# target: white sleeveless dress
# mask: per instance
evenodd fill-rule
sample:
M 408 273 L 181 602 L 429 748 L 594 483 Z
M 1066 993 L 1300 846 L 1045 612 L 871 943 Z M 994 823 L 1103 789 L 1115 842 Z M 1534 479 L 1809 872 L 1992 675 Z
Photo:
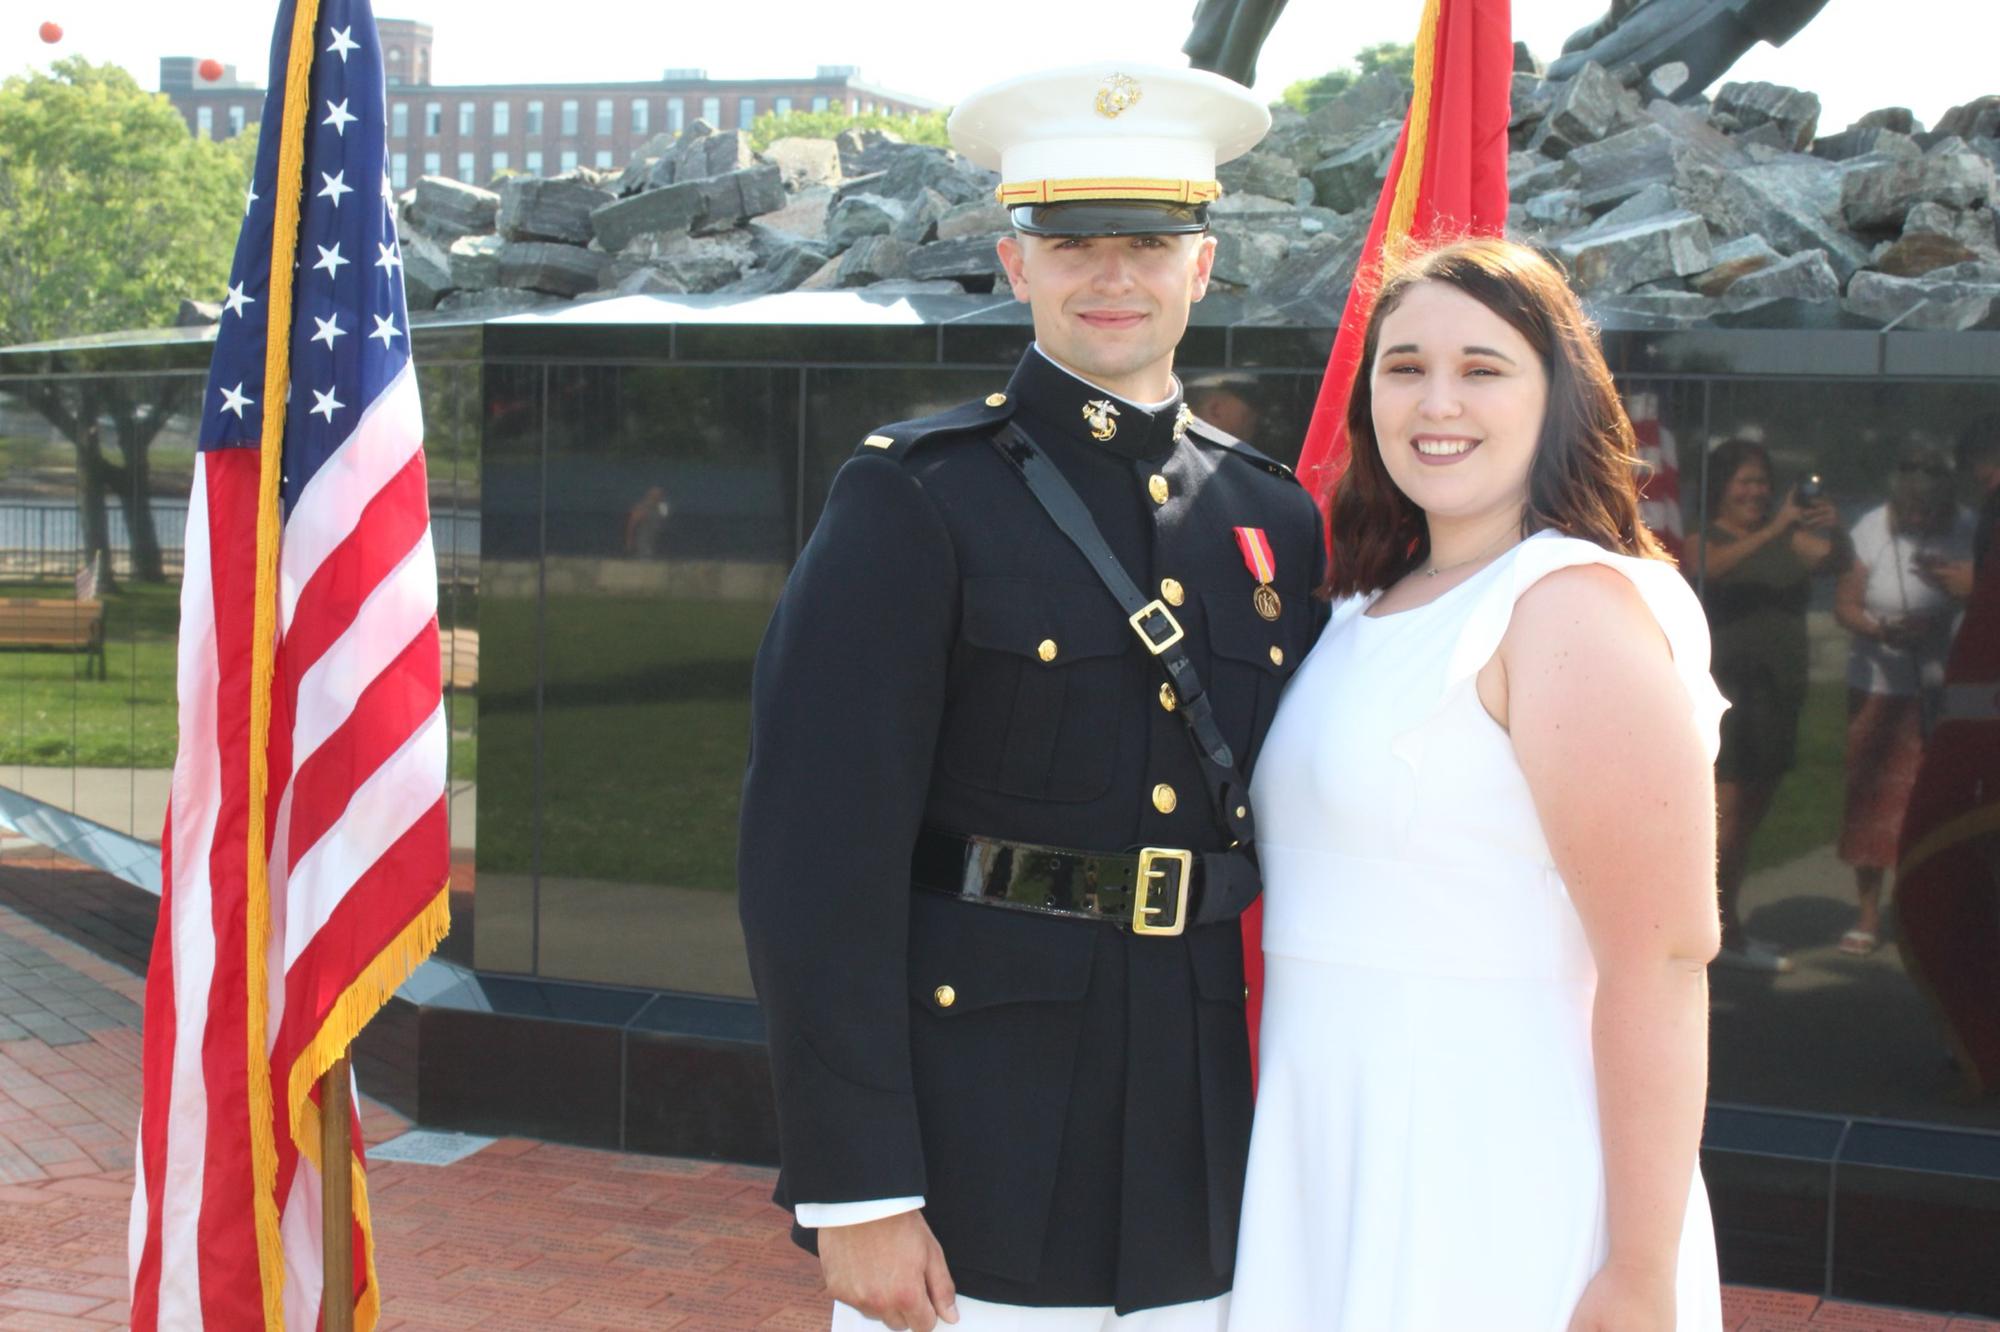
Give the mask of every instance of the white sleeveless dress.
M 1520 593 L 1558 567 L 1603 563 L 1630 577 L 1664 631 L 1712 759 L 1724 703 L 1708 673 L 1708 629 L 1695 595 L 1672 566 L 1614 555 L 1584 541 L 1543 531 L 1425 606 L 1374 620 L 1363 615 L 1373 596 L 1344 600 L 1283 698 L 1252 783 L 1264 877 L 1266 978 L 1257 1106 L 1229 1328 L 1241 1332 L 1561 1332 L 1607 1251 L 1603 1170 L 1590 1033 L 1596 970 L 1580 922 L 1555 867 L 1508 736 L 1478 702 L 1473 679 L 1497 649 Z M 1698 1170 L 1691 1179 L 1678 1270 L 1680 1332 L 1721 1332 L 1720 1294 L 1710 1212 Z

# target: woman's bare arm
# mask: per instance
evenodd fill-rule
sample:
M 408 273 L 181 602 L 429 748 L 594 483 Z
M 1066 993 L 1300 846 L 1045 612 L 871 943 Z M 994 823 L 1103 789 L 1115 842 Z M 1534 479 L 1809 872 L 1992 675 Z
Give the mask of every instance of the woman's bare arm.
M 1583 924 L 1599 974 L 1592 1031 L 1607 1186 L 1609 1258 L 1578 1311 L 1579 1326 L 1655 1326 L 1662 1297 L 1671 1327 L 1673 1278 L 1705 1106 L 1708 1017 L 1706 967 L 1719 948 L 1712 768 L 1664 636 L 1633 584 L 1613 569 L 1587 565 L 1554 573 L 1521 596 L 1502 646 L 1510 733 L 1556 864 Z

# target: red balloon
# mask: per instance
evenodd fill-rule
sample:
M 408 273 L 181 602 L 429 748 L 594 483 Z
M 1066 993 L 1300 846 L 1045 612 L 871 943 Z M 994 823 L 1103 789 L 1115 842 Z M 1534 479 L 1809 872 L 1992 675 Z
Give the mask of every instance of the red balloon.
M 53 44 L 60 42 L 63 35 L 63 31 L 60 25 L 51 21 L 42 23 L 39 30 L 40 38 L 44 43 Z
M 219 80 L 224 72 L 224 67 L 218 59 L 208 58 L 201 61 L 198 66 L 198 72 L 202 80 L 212 82 Z

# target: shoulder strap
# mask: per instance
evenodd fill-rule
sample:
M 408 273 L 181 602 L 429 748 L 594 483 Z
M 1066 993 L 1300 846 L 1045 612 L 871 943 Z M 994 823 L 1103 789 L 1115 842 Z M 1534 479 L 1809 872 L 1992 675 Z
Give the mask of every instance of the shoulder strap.
M 1248 462 L 1272 475 L 1288 479 L 1295 479 L 1293 469 L 1269 457 L 1240 439 L 1216 427 L 1197 416 L 1189 420 L 1188 433 L 1206 443 L 1222 449 L 1227 454 Z
M 1081 498 L 1057 469 L 1017 424 L 1010 422 L 991 439 L 1059 529 L 1079 551 L 1128 618 L 1138 638 L 1164 672 L 1178 699 L 1176 713 L 1184 724 L 1220 824 L 1235 845 L 1249 846 L 1255 837 L 1245 781 L 1215 721 L 1212 704 L 1182 643 L 1183 631 L 1169 609 L 1159 600 L 1148 600 L 1119 563 Z
M 1006 421 L 1013 412 L 1012 400 L 1005 395 L 996 393 L 981 401 L 969 402 L 933 415 L 895 423 L 883 427 L 865 438 L 857 453 L 883 452 L 892 457 L 902 458 L 919 445 L 938 437 L 990 429 Z

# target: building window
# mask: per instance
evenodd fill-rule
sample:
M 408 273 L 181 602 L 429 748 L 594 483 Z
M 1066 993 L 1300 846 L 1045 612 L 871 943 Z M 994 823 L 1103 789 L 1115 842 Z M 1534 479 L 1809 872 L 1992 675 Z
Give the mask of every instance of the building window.
M 496 175 L 509 167 L 509 157 L 506 151 L 494 151 L 491 156 L 491 174 Z
M 610 169 L 613 163 L 613 155 L 611 150 L 605 149 L 600 149 L 595 152 L 594 161 L 594 166 L 599 169 Z
M 437 152 L 426 152 L 423 159 L 423 171 L 426 176 L 440 176 L 442 171 L 441 154 Z
M 239 136 L 244 132 L 246 124 L 246 110 L 242 105 L 230 106 L 227 111 L 231 137 Z
M 683 98 L 673 97 L 667 100 L 667 116 L 666 129 L 670 132 L 677 134 L 683 130 L 685 121 L 685 103 Z
M 811 102 L 811 108 L 813 112 L 818 113 L 827 111 L 829 106 L 829 99 L 825 96 L 814 96 Z
M 788 97 L 777 97 L 774 102 L 774 110 L 776 114 L 781 115 L 789 114 L 792 110 L 792 99 Z
M 717 97 L 707 97 L 702 100 L 702 110 L 701 117 L 713 127 L 720 128 L 721 110 L 721 99 Z
M 408 135 L 409 110 L 408 103 L 396 102 L 391 105 L 390 136 L 396 138 L 402 138 Z
M 476 104 L 469 101 L 463 101 L 458 104 L 458 132 L 461 137 L 470 137 L 474 132 L 475 126 Z
M 492 105 L 492 132 L 496 137 L 510 134 L 511 102 L 499 101 Z
M 744 97 L 739 100 L 738 115 L 738 127 L 748 129 L 756 117 L 756 99 L 752 97 Z
M 474 154 L 470 152 L 459 152 L 456 158 L 456 179 L 464 183 L 474 183 Z
M 214 124 L 213 109 L 208 106 L 201 106 L 196 109 L 196 131 L 197 137 L 207 139 L 213 137 Z
M 525 155 L 525 169 L 530 175 L 541 176 L 543 169 L 543 153 L 538 150 L 528 150 Z
M 525 125 L 525 133 L 530 136 L 540 136 L 543 132 L 543 103 L 539 101 L 531 101 L 527 103 Z
M 614 102 L 610 99 L 598 99 L 596 104 L 595 126 L 598 137 L 609 137 L 614 131 Z
M 408 163 L 408 154 L 399 152 L 391 154 L 391 181 L 394 188 L 400 190 L 407 187 Z
M 561 120 L 560 133 L 564 136 L 575 136 L 578 131 L 579 102 L 573 100 L 565 100 L 561 106 Z
M 578 163 L 578 153 L 574 150 L 563 150 L 559 159 L 561 171 L 566 172 L 574 169 Z
M 648 134 L 650 121 L 648 100 L 641 98 L 634 98 L 631 103 L 631 132 L 636 135 Z
M 424 122 L 424 132 L 426 136 L 431 137 L 442 135 L 442 104 L 438 102 L 430 102 L 425 105 Z

